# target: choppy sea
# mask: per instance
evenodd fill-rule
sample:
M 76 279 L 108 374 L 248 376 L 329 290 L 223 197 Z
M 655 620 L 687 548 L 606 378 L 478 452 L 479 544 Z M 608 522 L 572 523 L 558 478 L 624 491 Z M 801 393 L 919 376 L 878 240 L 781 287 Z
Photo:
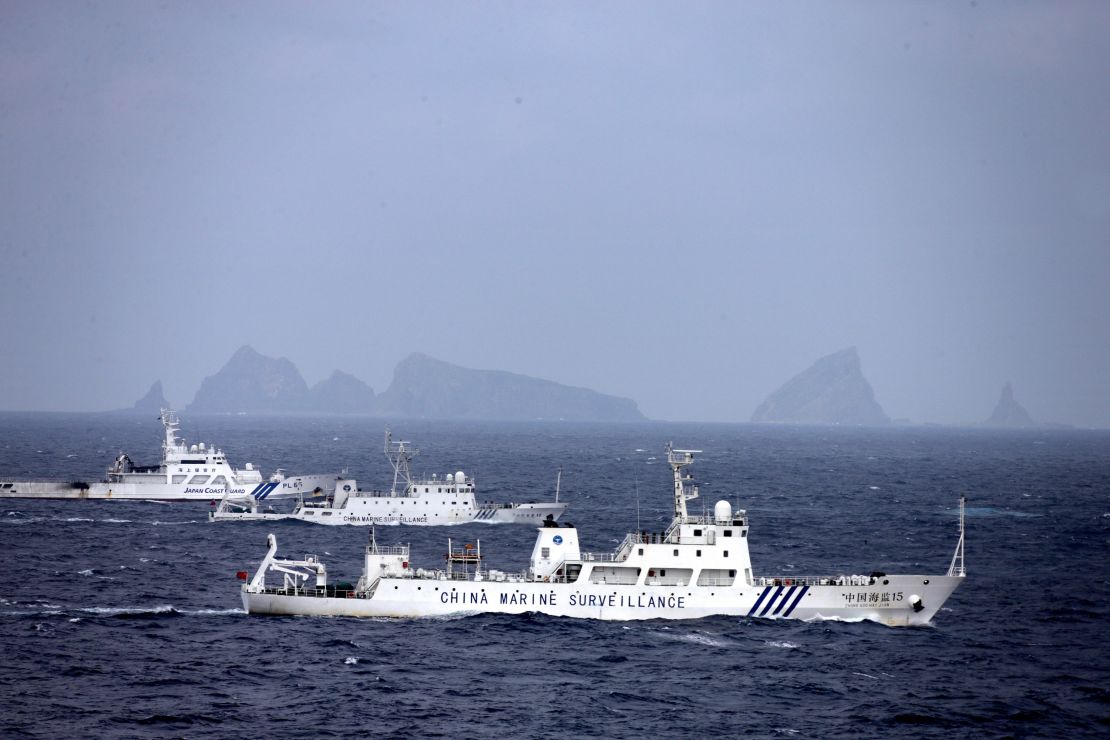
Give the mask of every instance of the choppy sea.
M 1000 737 L 1107 737 L 1110 729 L 1110 433 L 1075 430 L 999 431 L 936 428 L 828 429 L 681 423 L 610 425 L 394 421 L 394 436 L 417 443 L 416 471 L 475 475 L 482 499 L 522 501 L 550 499 L 562 466 L 562 496 L 586 550 L 610 550 L 628 530 L 664 527 L 670 516 L 670 477 L 662 452 L 665 442 L 703 450 L 694 469 L 706 507 L 724 497 L 748 510 L 755 574 L 944 573 L 957 540 L 957 499 L 968 496 L 967 578 L 928 628 L 890 628 L 871 623 L 775 621 L 730 617 L 685 621 L 599 622 L 530 615 L 413 620 L 246 617 L 241 608 L 235 571 L 254 569 L 273 530 L 284 553 L 317 553 L 333 578 L 356 580 L 368 530 L 290 522 L 209 524 L 205 503 L 0 500 L 0 735 L 7 737 L 132 737 L 525 736 Z M 337 472 L 344 467 L 367 488 L 390 482 L 379 419 L 238 417 L 184 417 L 185 438 L 219 445 L 237 467 L 249 461 L 269 472 Z M 154 418 L 98 415 L 0 413 L 0 478 L 97 479 L 121 449 L 141 465 L 158 460 L 161 428 Z M 489 567 L 524 569 L 535 533 L 525 526 L 379 527 L 379 543 L 411 542 L 417 568 L 441 564 L 447 541 L 481 541 Z

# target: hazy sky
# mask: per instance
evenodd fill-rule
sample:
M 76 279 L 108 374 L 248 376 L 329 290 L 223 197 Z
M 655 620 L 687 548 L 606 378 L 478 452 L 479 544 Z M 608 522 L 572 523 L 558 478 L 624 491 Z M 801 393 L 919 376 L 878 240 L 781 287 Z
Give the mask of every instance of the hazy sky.
M 92 410 L 128 406 L 160 377 L 171 401 L 183 405 L 242 343 L 293 360 L 311 384 L 340 367 L 384 391 L 397 361 L 414 349 L 467 366 L 509 370 L 632 397 L 654 419 L 746 420 L 765 396 L 821 355 L 855 344 L 880 402 L 891 416 L 950 423 L 987 417 L 1006 379 L 1035 418 L 1110 427 L 1110 2 L 696 3 L 56 3 L 0 2 L 0 347 L 0 409 Z

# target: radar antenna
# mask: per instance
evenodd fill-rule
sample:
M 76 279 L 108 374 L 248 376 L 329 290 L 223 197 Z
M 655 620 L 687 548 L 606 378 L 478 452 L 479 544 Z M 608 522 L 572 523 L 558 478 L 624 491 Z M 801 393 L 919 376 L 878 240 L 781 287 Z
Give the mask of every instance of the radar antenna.
M 412 479 L 410 466 L 412 459 L 420 452 L 415 448 L 411 447 L 410 443 L 406 441 L 393 442 L 391 430 L 387 428 L 385 432 L 385 438 L 384 451 L 394 470 L 394 477 L 390 496 L 396 496 L 398 482 L 403 480 L 405 484 L 405 490 L 408 491 L 412 485 Z
M 166 454 L 172 451 L 179 451 L 183 446 L 183 442 L 176 436 L 180 428 L 180 422 L 175 412 L 171 409 L 160 409 L 160 419 L 164 427 L 165 433 L 165 440 L 163 444 L 163 459 L 166 459 Z
M 674 449 L 672 443 L 668 443 L 666 447 L 667 459 L 673 471 L 674 479 L 674 495 L 675 517 L 684 522 L 687 518 L 687 511 L 686 502 L 698 498 L 698 487 L 692 483 L 693 478 L 690 474 L 682 475 L 682 469 L 694 463 L 694 454 L 702 450 Z

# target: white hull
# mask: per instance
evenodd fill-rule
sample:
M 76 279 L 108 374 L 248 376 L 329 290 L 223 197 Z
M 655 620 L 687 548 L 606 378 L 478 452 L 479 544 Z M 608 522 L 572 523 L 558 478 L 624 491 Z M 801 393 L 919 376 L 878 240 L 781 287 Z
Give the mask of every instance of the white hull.
M 479 506 L 450 506 L 446 503 L 420 511 L 418 507 L 409 506 L 406 512 L 395 499 L 384 498 L 373 501 L 386 505 L 376 506 L 333 508 L 311 504 L 299 505 L 289 513 L 253 511 L 237 511 L 230 507 L 223 506 L 210 514 L 211 521 L 258 521 L 297 520 L 332 526 L 345 525 L 376 526 L 404 525 L 431 526 L 464 524 L 473 522 L 493 524 L 513 523 L 539 525 L 549 516 L 555 521 L 565 512 L 566 503 L 533 503 Z
M 279 499 L 307 494 L 319 487 L 323 493 L 334 491 L 336 475 L 306 475 L 285 478 L 280 481 L 260 482 L 224 487 L 156 482 L 129 483 L 125 482 L 95 482 L 79 489 L 69 482 L 45 481 L 0 481 L 0 498 L 47 499 L 92 499 L 182 501 L 201 501 L 210 502 L 225 497 L 244 500 L 254 492 L 262 492 L 267 499 Z
M 472 523 L 509 523 L 541 525 L 546 520 L 555 521 L 565 512 L 566 504 L 558 502 L 558 481 L 555 502 L 504 504 L 478 501 L 473 478 L 468 478 L 463 471 L 419 479 L 412 477 L 410 463 L 416 453 L 407 442 L 393 442 L 391 434 L 387 429 L 384 450 L 395 470 L 393 485 L 388 491 L 361 490 L 354 479 L 333 480 L 329 494 L 321 499 L 299 502 L 291 509 L 259 506 L 260 500 L 248 501 L 249 506 L 244 506 L 241 501 L 224 501 L 210 516 L 210 521 L 263 521 L 296 520 L 328 525 L 400 525 L 433 526 Z
M 248 462 L 244 469 L 233 469 L 222 450 L 202 443 L 189 445 L 177 436 L 180 424 L 172 410 L 163 409 L 161 415 L 165 434 L 160 465 L 136 467 L 125 453 L 120 453 L 104 479 L 90 484 L 64 481 L 16 481 L 0 480 L 0 498 L 49 499 L 91 499 L 189 501 L 211 501 L 215 499 L 264 499 L 312 495 L 317 488 L 321 494 L 333 494 L 337 477 L 332 475 L 312 475 L 285 477 L 280 469 L 268 481 Z
M 358 585 L 328 583 L 328 567 L 312 554 L 297 560 L 277 556 L 277 537 L 267 536 L 268 551 L 241 596 L 248 614 L 371 617 L 435 617 L 471 613 L 516 614 L 534 612 L 556 616 L 610 620 L 685 619 L 722 615 L 775 619 L 809 619 L 871 620 L 894 627 L 927 624 L 965 577 L 963 504 L 961 500 L 960 535 L 947 575 L 889 575 L 876 571 L 866 575 L 755 577 L 750 557 L 747 513 L 720 499 L 709 514 L 689 516 L 686 503 L 699 495 L 690 475 L 682 470 L 692 463 L 694 450 L 676 450 L 668 446 L 666 455 L 674 476 L 675 516 L 665 532 L 632 532 L 611 552 L 582 552 L 574 525 L 546 521 L 538 528 L 528 570 L 512 573 L 483 567 L 480 541 L 454 550 L 449 538 L 444 569 L 413 568 L 408 544 L 379 547 L 373 530 Z M 269 573 L 279 574 L 283 585 L 275 587 L 266 582 Z
M 813 619 L 869 620 L 892 626 L 926 625 L 964 578 L 959 576 L 890 575 L 867 586 L 812 585 L 668 588 L 656 586 L 616 586 L 603 584 L 517 583 L 399 578 L 382 578 L 368 596 L 359 593 L 347 598 L 301 595 L 273 590 L 254 594 L 244 585 L 242 596 L 245 611 L 258 615 L 419 618 L 482 613 L 517 614 L 532 612 L 564 617 L 610 620 L 693 619 L 716 615 L 745 616 L 771 619 Z M 910 597 L 918 596 L 922 608 L 915 612 Z

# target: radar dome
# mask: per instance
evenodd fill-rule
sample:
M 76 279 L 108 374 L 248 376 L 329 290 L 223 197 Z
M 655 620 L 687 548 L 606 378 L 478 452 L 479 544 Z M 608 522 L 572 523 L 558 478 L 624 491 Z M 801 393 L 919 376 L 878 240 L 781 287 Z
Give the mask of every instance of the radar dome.
M 465 477 L 464 472 L 460 470 L 455 473 L 455 482 L 461 484 L 465 482 Z
M 719 523 L 725 523 L 731 521 L 732 515 L 732 511 L 731 504 L 725 500 L 720 500 L 715 504 L 714 511 L 715 520 Z
M 446 482 L 449 483 L 454 483 L 454 474 L 450 473 L 449 472 L 446 476 Z

